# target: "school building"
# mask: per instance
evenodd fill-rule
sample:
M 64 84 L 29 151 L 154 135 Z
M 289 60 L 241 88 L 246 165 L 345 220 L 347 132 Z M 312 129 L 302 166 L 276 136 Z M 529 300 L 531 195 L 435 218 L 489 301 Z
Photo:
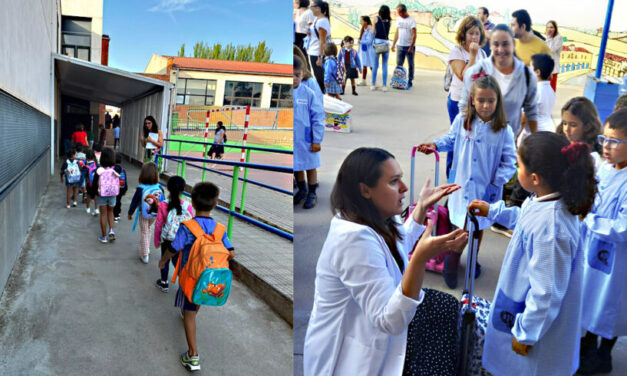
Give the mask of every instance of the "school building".
M 77 124 L 82 123 L 87 130 L 95 131 L 100 123 L 104 123 L 104 105 L 120 106 L 122 114 L 121 152 L 140 160 L 139 133 L 142 118 L 149 114 L 160 120 L 162 128 L 167 126 L 169 97 L 173 86 L 164 81 L 112 68 L 107 66 L 109 37 L 102 34 L 103 16 L 103 0 L 56 0 L 52 1 L 11 1 L 9 6 L 3 6 L 0 18 L 0 45 L 4 53 L 0 73 L 0 294 L 4 289 L 8 278 L 32 224 L 43 193 L 51 176 L 58 180 L 61 157 Z

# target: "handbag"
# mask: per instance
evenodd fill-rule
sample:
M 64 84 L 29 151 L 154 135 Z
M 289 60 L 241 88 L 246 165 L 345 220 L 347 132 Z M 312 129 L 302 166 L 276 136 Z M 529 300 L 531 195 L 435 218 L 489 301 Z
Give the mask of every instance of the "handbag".
M 389 46 L 387 39 L 385 42 L 381 43 L 374 43 L 373 46 L 376 54 L 383 54 L 388 53 L 390 49 Z M 379 17 L 378 17 L 381 21 L 382 22 L 384 21 Z

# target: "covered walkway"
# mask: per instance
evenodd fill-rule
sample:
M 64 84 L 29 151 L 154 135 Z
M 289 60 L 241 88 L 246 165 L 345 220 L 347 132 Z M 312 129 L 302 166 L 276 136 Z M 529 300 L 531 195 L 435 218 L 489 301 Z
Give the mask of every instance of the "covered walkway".
M 131 233 L 132 222 L 124 218 L 135 188 L 139 170 L 128 164 L 124 164 L 129 176 L 130 190 L 123 199 L 123 216 L 116 228 L 117 240 L 112 244 L 100 244 L 96 238 L 99 233 L 98 218 L 86 215 L 84 206 L 65 209 L 65 187 L 59 183 L 57 174 L 51 178 L 40 203 L 38 214 L 0 300 L 0 344 L 0 368 L 7 374 L 86 375 L 188 375 L 178 361 L 178 354 L 187 348 L 181 318 L 173 303 L 176 286 L 172 286 L 166 295 L 153 286 L 159 275 L 157 263 L 160 252 L 153 249 L 149 265 L 142 264 L 138 258 L 139 233 Z M 202 307 L 197 319 L 197 334 L 201 365 L 205 374 L 228 375 L 280 375 L 292 373 L 292 327 L 239 281 L 235 281 L 228 301 L 223 307 Z M 238 221 L 234 227 L 233 241 L 241 268 L 246 269 L 246 260 L 259 259 L 256 252 L 265 248 L 282 257 L 292 251 L 293 243 Z M 217 210 L 212 216 L 224 224 L 227 216 Z M 272 260 L 266 259 L 267 268 L 271 268 Z

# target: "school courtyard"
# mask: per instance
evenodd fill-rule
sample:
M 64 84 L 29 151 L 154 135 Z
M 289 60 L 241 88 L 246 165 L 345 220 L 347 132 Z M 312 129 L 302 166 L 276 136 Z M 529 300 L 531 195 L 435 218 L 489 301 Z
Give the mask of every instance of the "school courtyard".
M 358 96 L 345 95 L 341 98 L 352 105 L 352 133 L 326 132 L 322 145 L 321 157 L 323 166 L 317 171 L 320 183 L 317 206 L 309 211 L 299 207 L 294 208 L 295 237 L 294 252 L 294 359 L 295 375 L 302 375 L 302 360 L 303 346 L 307 325 L 313 302 L 316 263 L 327 234 L 331 217 L 329 197 L 339 168 L 345 157 L 354 149 L 361 146 L 380 147 L 391 152 L 400 164 L 404 174 L 404 180 L 409 186 L 411 147 L 424 142 L 429 142 L 449 131 L 449 121 L 446 106 L 447 93 L 442 89 L 443 73 L 439 72 L 416 70 L 414 86 L 410 91 L 401 91 L 390 88 L 388 92 L 370 91 L 369 86 L 357 86 Z M 476 295 L 492 300 L 502 262 L 509 239 L 486 229 L 479 257 L 483 272 L 475 284 Z M 447 292 L 459 297 L 463 288 L 463 277 L 466 261 L 466 252 L 462 255 L 457 290 L 449 290 L 441 276 L 429 272 L 425 277 L 424 286 Z M 416 154 L 416 195 L 428 176 L 433 182 L 435 159 L 433 155 Z M 617 376 L 627 374 L 627 337 L 619 339 L 613 351 L 613 371 L 610 375 Z M 557 123 L 560 119 L 560 108 L 571 97 L 582 95 L 584 87 L 558 85 L 557 96 L 552 118 Z M 440 185 L 445 182 L 445 157 L 440 165 Z M 377 82 L 380 86 L 381 74 Z

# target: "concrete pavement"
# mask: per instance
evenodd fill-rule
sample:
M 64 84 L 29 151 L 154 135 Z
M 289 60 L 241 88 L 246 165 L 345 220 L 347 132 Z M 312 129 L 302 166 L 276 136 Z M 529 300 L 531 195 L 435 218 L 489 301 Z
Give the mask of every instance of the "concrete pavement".
M 54 176 L 50 181 L 41 202 L 38 214 L 0 301 L 0 375 L 187 375 L 187 371 L 179 364 L 178 355 L 187 349 L 182 320 L 173 304 L 176 284 L 166 295 L 153 286 L 159 275 L 157 264 L 160 252 L 153 249 L 149 265 L 142 264 L 138 258 L 139 234 L 130 232 L 132 223 L 123 217 L 116 229 L 117 239 L 114 244 L 100 244 L 96 238 L 99 233 L 99 219 L 87 215 L 83 207 L 65 209 L 65 189 Z M 197 337 L 202 369 L 200 374 L 221 375 L 284 375 L 292 373 L 292 328 L 243 284 L 235 279 L 229 301 L 223 307 L 202 307 L 197 317 Z M 236 225 L 233 242 L 240 262 L 252 258 L 258 239 L 239 236 Z M 128 209 L 139 170 L 125 164 L 132 187 L 123 199 L 123 214 Z M 225 217 L 217 211 L 213 217 L 225 224 Z
M 354 106 L 352 112 L 354 133 L 348 134 L 326 132 L 322 147 L 322 165 L 318 172 L 320 182 L 318 204 L 314 209 L 306 210 L 299 207 L 294 209 L 295 236 L 294 251 L 295 262 L 294 279 L 294 375 L 302 375 L 302 356 L 304 337 L 313 302 L 315 270 L 318 257 L 327 234 L 331 216 L 329 196 L 341 163 L 350 152 L 360 146 L 381 147 L 393 153 L 403 169 L 405 182 L 409 183 L 411 146 L 430 141 L 448 132 L 449 123 L 446 105 L 447 94 L 442 89 L 443 73 L 416 70 L 414 86 L 409 92 L 392 89 L 386 93 L 379 91 L 372 92 L 365 86 L 358 87 L 359 96 L 346 95 L 342 98 Z M 475 283 L 476 294 L 492 300 L 498 276 L 509 239 L 488 230 L 485 234 L 479 258 L 483 273 Z M 416 194 L 426 179 L 434 176 L 434 157 L 420 154 L 416 158 Z M 621 338 L 616 345 L 613 358 L 614 371 L 610 375 L 627 375 L 627 338 Z M 556 102 L 553 113 L 554 122 L 559 122 L 561 106 L 570 98 L 582 94 L 583 87 L 558 85 Z M 423 286 L 433 288 L 459 296 L 463 285 L 454 291 L 448 289 L 440 275 L 427 273 Z M 463 254 L 459 280 L 461 286 L 466 262 Z M 441 163 L 440 183 L 445 181 L 444 167 Z

